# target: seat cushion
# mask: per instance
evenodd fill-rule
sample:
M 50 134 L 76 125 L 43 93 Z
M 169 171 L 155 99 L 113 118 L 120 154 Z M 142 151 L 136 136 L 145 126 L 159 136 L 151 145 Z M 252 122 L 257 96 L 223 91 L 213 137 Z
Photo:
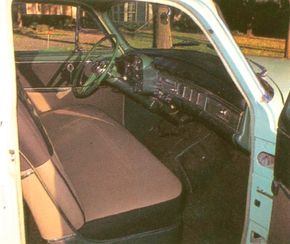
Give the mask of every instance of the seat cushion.
M 180 216 L 182 200 L 182 186 L 178 179 L 156 158 L 122 126 L 94 107 L 86 104 L 52 111 L 41 114 L 41 119 L 47 130 L 55 150 L 80 199 L 87 223 L 79 230 L 87 236 L 101 238 L 114 238 L 126 234 L 131 234 L 163 227 L 173 222 Z

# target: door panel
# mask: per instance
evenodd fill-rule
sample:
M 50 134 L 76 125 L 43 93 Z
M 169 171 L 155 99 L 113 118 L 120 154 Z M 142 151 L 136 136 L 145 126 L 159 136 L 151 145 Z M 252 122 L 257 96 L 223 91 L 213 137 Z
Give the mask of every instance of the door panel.
M 71 90 L 71 75 L 67 68 L 67 66 L 72 64 L 75 68 L 79 64 L 79 60 L 83 58 L 85 54 L 81 55 L 76 53 L 70 56 L 63 53 L 52 57 L 47 54 L 35 54 L 34 56 L 30 53 L 26 55 L 22 53 L 18 58 L 16 65 L 17 80 L 25 90 L 35 105 L 39 112 L 45 112 L 50 110 L 77 104 L 88 104 L 93 105 L 102 110 L 117 121 L 123 124 L 123 95 L 110 88 L 103 86 L 90 97 L 83 99 L 75 98 Z M 102 50 L 101 56 L 107 57 L 111 55 L 111 50 Z M 55 61 L 51 60 L 54 57 Z
M 16 63 L 17 76 L 19 83 L 25 88 L 33 88 L 54 87 L 65 87 L 70 85 L 70 74 L 67 69 L 67 64 L 63 62 L 53 62 L 33 63 L 26 62 L 24 63 Z
M 86 53 L 82 52 L 66 53 L 31 53 L 33 52 L 25 53 L 21 53 L 15 52 L 16 60 L 16 71 L 18 82 L 25 88 L 48 88 L 67 87 L 71 87 L 72 81 L 72 74 L 69 70 L 68 66 L 73 65 L 74 70 L 76 68 L 80 61 L 84 59 Z M 112 53 L 111 48 L 106 50 L 98 50 L 93 54 L 97 56 L 102 56 L 103 58 L 107 58 L 111 57 Z
M 279 125 L 277 133 L 276 152 L 275 160 L 274 173 L 273 192 L 275 196 L 273 202 L 273 206 L 271 222 L 269 237 L 269 243 L 290 243 L 290 95 L 289 95 L 279 120 Z

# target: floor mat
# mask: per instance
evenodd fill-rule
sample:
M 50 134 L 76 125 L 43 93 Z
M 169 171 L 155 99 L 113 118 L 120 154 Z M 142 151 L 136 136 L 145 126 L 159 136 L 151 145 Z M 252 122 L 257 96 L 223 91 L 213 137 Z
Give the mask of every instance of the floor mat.
M 182 128 L 177 128 L 166 122 L 163 122 L 156 127 L 151 129 L 144 137 L 143 142 L 169 169 L 177 175 L 182 182 L 187 192 L 187 198 L 184 213 L 184 224 L 183 243 L 203 243 L 207 244 L 216 243 L 240 243 L 244 220 L 246 201 L 248 174 L 250 161 L 249 156 L 236 149 L 233 145 L 222 138 L 201 124 L 197 122 L 192 123 Z

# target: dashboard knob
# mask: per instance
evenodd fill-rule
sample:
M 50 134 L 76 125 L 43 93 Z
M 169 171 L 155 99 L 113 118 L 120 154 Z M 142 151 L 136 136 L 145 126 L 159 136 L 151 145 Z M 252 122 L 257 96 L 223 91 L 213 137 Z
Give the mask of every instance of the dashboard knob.
M 227 116 L 228 112 L 229 111 L 225 109 L 221 109 L 219 113 L 224 116 Z

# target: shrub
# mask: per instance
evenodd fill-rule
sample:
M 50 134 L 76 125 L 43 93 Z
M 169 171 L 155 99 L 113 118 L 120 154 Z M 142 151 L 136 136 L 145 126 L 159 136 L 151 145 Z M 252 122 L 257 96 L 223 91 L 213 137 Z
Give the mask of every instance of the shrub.
M 37 25 L 46 25 L 50 27 L 58 28 L 62 29 L 69 28 L 73 25 L 74 21 L 72 17 L 63 15 L 24 15 L 23 18 L 23 25 L 27 27 L 31 27 L 35 29 Z
M 49 26 L 44 24 L 38 24 L 40 25 L 36 25 L 36 31 L 39 32 L 48 32 L 49 30 Z

